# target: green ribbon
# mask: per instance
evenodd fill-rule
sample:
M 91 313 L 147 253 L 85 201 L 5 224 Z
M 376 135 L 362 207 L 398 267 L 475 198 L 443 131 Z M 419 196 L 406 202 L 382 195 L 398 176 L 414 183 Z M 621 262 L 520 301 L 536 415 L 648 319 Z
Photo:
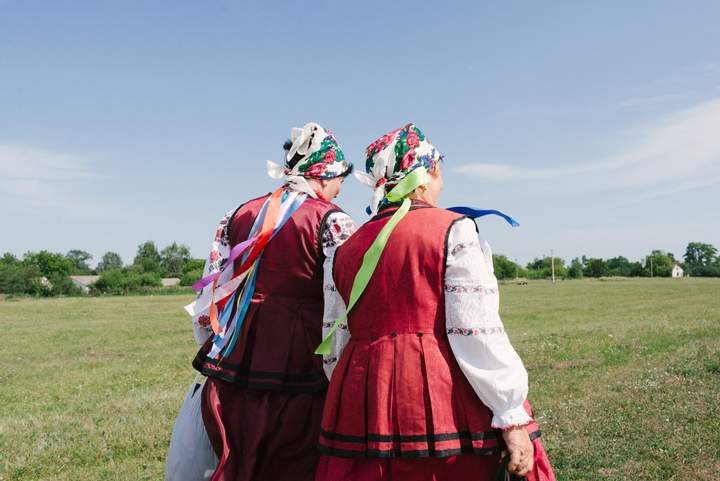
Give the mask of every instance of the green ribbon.
M 320 345 L 316 349 L 314 354 L 330 355 L 333 337 L 340 324 L 347 319 L 348 314 L 354 306 L 366 288 L 379 262 L 382 253 L 392 232 L 400 221 L 409 211 L 412 202 L 406 197 L 420 186 L 428 183 L 431 179 L 425 167 L 418 167 L 409 174 L 390 191 L 385 197 L 391 202 L 396 202 L 402 199 L 402 203 L 390 219 L 384 226 L 364 255 L 361 266 L 354 278 L 348 305 L 344 313 L 337 319 Z

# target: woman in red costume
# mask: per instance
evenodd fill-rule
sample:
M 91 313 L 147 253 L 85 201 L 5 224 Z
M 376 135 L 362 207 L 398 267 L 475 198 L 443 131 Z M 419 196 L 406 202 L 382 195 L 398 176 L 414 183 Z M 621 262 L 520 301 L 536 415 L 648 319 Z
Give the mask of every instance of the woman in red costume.
M 412 123 L 382 137 L 368 147 L 366 171 L 361 180 L 375 188 L 372 205 L 377 214 L 363 226 L 335 253 L 333 271 L 326 278 L 324 328 L 325 340 L 317 351 L 324 354 L 325 368 L 332 375 L 322 419 L 320 439 L 321 457 L 316 481 L 374 481 L 397 480 L 428 481 L 493 480 L 506 468 L 509 475 L 526 477 L 528 481 L 554 481 L 554 476 L 539 436 L 540 432 L 526 398 L 528 389 L 526 370 L 509 340 L 499 316 L 498 284 L 494 275 L 490 246 L 479 238 L 474 220 L 436 206 L 443 184 L 439 153 Z
M 327 385 L 321 358 L 312 352 L 321 339 L 323 307 L 323 267 L 334 251 L 355 229 L 352 220 L 330 201 L 338 195 L 343 180 L 352 170 L 331 132 L 314 123 L 309 123 L 302 128 L 292 129 L 292 140 L 285 143 L 286 161 L 282 167 L 268 161 L 268 172 L 272 177 L 285 179 L 284 185 L 272 194 L 249 201 L 227 214 L 220 223 L 204 277 L 195 288 L 203 288 L 197 300 L 187 308 L 194 318 L 196 335 L 204 343 L 193 363 L 194 367 L 208 377 L 203 389 L 202 414 L 207 433 L 219 461 L 211 481 L 310 481 L 314 477 L 318 459 L 317 442 L 321 413 Z

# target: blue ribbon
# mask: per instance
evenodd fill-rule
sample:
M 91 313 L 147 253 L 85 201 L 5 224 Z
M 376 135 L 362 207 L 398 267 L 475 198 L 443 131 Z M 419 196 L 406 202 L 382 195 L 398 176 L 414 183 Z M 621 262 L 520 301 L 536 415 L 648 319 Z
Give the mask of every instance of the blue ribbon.
M 474 220 L 475 219 L 488 215 L 496 215 L 501 217 L 507 221 L 512 227 L 519 227 L 520 224 L 514 219 L 498 210 L 488 209 L 476 209 L 464 206 L 457 206 L 446 209 L 448 210 L 468 217 Z M 365 210 L 368 215 L 372 215 L 372 211 L 368 205 Z
M 446 209 L 459 214 L 464 215 L 472 219 L 476 219 L 488 215 L 496 215 L 501 217 L 507 221 L 512 227 L 519 227 L 519 223 L 511 217 L 497 210 L 476 209 L 464 206 L 457 206 Z

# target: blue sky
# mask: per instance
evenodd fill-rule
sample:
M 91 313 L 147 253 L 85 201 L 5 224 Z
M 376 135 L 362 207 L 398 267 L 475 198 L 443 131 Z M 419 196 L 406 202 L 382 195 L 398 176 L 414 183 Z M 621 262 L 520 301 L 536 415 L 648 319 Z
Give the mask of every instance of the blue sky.
M 523 224 L 515 230 L 495 218 L 480 220 L 480 230 L 496 251 L 523 262 L 550 252 L 566 259 L 581 255 L 638 259 L 657 247 L 681 256 L 689 240 L 720 244 L 720 3 L 712 1 L 500 2 L 338 2 L 124 1 L 0 0 L 0 251 L 85 249 L 97 257 L 111 249 L 130 262 L 139 243 L 151 238 L 161 247 L 175 240 L 189 245 L 194 255 L 203 258 L 219 217 L 241 202 L 272 190 L 276 184 L 263 172 L 265 159 L 280 160 L 281 146 L 291 128 L 314 120 L 333 130 L 350 159 L 363 166 L 362 149 L 378 136 L 412 120 L 446 156 L 446 190 L 440 204 L 502 209 Z M 353 180 L 347 183 L 338 203 L 359 221 L 371 192 Z

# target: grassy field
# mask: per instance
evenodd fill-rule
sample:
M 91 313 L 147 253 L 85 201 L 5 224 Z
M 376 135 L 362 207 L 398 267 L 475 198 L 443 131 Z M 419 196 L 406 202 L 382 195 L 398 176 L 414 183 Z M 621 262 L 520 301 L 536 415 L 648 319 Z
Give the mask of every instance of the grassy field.
M 530 397 L 544 432 L 543 438 L 560 480 L 720 480 L 720 279 L 638 280 L 537 282 L 523 286 L 508 284 L 501 287 L 503 319 L 530 373 Z M 3 332 L 0 359 L 0 480 L 94 481 L 99 480 L 161 480 L 172 424 L 185 391 L 193 376 L 189 363 L 195 350 L 188 319 L 180 308 L 191 299 L 187 296 L 0 300 L 0 328 Z

